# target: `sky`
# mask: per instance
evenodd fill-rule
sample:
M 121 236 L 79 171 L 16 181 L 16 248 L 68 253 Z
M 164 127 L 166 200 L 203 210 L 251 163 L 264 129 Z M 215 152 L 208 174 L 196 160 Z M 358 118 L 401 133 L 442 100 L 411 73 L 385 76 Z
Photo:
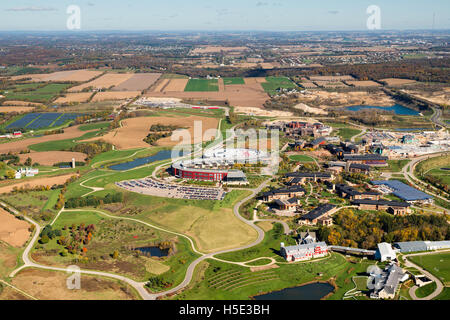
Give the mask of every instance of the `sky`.
M 80 9 L 80 31 L 105 30 L 198 30 L 227 31 L 237 30 L 286 31 L 320 31 L 367 30 L 367 20 L 370 15 L 365 12 L 370 5 L 376 5 L 380 8 L 381 30 L 433 29 L 450 29 L 450 0 L 442 0 L 302 0 L 12 0 L 1 0 L 0 5 L 0 31 L 24 30 L 29 31 L 60 31 L 67 30 L 67 21 L 70 15 L 66 12 L 69 5 L 77 5 Z

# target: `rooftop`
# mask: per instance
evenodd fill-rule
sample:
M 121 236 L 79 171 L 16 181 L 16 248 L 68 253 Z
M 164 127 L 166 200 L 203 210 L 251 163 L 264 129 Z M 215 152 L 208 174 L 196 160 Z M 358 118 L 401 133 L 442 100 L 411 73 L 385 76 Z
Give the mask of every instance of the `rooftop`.
M 384 185 L 388 187 L 393 190 L 393 194 L 401 199 L 406 201 L 410 201 L 423 200 L 432 199 L 433 197 L 425 193 L 407 185 L 400 181 L 396 180 L 383 180 L 379 181 L 371 181 L 372 184 L 377 185 Z

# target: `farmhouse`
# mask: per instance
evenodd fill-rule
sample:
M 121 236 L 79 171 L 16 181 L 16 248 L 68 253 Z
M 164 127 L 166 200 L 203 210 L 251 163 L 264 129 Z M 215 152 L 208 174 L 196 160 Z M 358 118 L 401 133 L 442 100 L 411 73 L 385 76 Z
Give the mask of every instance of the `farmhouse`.
M 310 242 L 312 243 L 301 244 L 290 246 L 285 247 L 283 242 L 281 245 L 281 255 L 289 262 L 301 261 L 305 260 L 309 260 L 314 258 L 326 256 L 328 252 L 328 248 L 326 242 Z
M 39 169 L 27 168 L 20 168 L 20 169 L 16 171 L 15 175 L 15 179 L 20 179 L 24 176 L 29 177 L 33 177 L 37 174 L 39 173 Z

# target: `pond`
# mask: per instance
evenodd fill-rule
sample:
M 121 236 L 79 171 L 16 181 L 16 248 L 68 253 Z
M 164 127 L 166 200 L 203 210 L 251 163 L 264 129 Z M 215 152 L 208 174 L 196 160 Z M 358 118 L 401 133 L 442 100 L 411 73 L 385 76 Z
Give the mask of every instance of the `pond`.
M 319 300 L 328 294 L 333 292 L 334 288 L 330 283 L 324 283 L 316 282 L 292 288 L 288 288 L 278 291 L 276 291 L 254 297 L 255 300 Z
M 395 104 L 397 105 L 387 107 L 362 105 L 354 106 L 347 107 L 346 109 L 352 111 L 359 111 L 365 109 L 378 109 L 388 111 L 392 111 L 397 115 L 419 115 L 419 112 L 413 109 L 405 107 L 401 105 Z
M 118 171 L 122 171 L 131 169 L 147 164 L 154 162 L 159 161 L 170 159 L 172 155 L 172 151 L 170 150 L 162 150 L 152 156 L 140 158 L 138 158 L 132 161 L 122 163 L 115 165 L 109 166 L 109 170 L 110 169 Z
M 142 247 L 134 249 L 137 250 L 144 254 L 144 255 L 148 255 L 152 256 L 161 257 L 168 256 L 169 252 L 169 249 L 160 249 L 159 247 L 155 246 L 151 246 L 147 247 Z

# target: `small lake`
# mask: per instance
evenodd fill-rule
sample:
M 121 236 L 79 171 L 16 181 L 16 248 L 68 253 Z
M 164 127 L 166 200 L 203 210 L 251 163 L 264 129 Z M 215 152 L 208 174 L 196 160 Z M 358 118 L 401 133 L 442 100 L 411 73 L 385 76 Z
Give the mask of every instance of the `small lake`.
M 110 169 L 118 171 L 122 171 L 132 169 L 149 163 L 170 159 L 172 155 L 172 151 L 170 150 L 162 150 L 152 156 L 140 158 L 138 158 L 132 161 L 122 163 L 115 165 L 109 166 L 109 170 Z
M 169 252 L 169 249 L 160 249 L 159 247 L 155 246 L 151 247 L 144 247 L 134 249 L 137 250 L 144 254 L 148 254 L 151 256 L 161 257 L 168 256 Z
M 317 282 L 292 288 L 288 288 L 278 291 L 276 291 L 258 296 L 254 296 L 254 300 L 319 300 L 328 294 L 333 292 L 334 288 L 331 284 L 327 283 L 321 283 Z
M 405 107 L 401 105 L 396 104 L 396 105 L 388 107 L 374 106 L 368 106 L 364 105 L 354 106 L 347 107 L 346 109 L 350 111 L 359 111 L 365 109 L 378 109 L 388 111 L 392 111 L 397 115 L 419 115 L 419 112 L 413 109 Z

